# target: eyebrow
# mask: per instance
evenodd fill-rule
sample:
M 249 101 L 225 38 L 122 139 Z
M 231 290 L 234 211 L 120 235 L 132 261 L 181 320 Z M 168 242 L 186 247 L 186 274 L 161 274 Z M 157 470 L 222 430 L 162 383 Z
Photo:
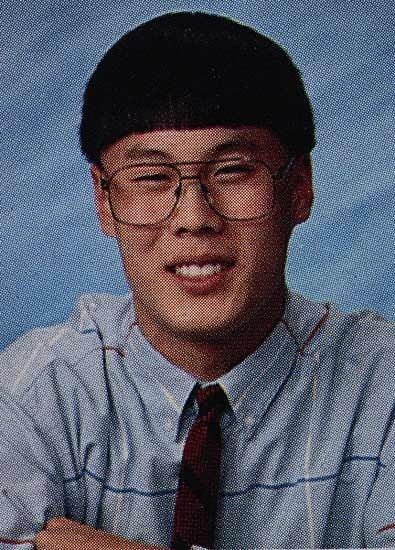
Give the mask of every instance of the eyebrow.
M 262 147 L 254 140 L 247 138 L 235 136 L 235 137 L 225 142 L 217 144 L 205 153 L 204 157 L 209 158 L 238 150 L 253 152 L 262 151 Z M 134 160 L 143 158 L 159 158 L 168 161 L 171 155 L 163 150 L 152 148 L 147 148 L 137 145 L 126 150 L 124 156 L 127 160 Z
M 168 159 L 168 154 L 163 151 L 158 149 L 141 147 L 142 146 L 135 146 L 126 150 L 124 156 L 127 160 L 128 159 L 132 160 L 144 157 L 160 157 L 164 159 L 164 160 Z
M 212 153 L 217 154 L 232 152 L 237 149 L 245 151 L 253 152 L 257 151 L 262 150 L 262 147 L 254 140 L 248 138 L 240 137 L 235 136 L 235 137 L 226 142 L 219 144 L 213 148 Z

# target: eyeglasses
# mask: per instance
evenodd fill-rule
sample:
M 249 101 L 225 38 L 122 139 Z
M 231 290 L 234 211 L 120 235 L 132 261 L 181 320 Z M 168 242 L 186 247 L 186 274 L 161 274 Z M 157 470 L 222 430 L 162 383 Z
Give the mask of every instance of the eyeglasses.
M 174 212 L 183 194 L 183 180 L 198 179 L 202 193 L 207 203 L 218 215 L 227 220 L 234 221 L 259 219 L 269 215 L 274 205 L 275 183 L 285 177 L 292 167 L 295 157 L 291 158 L 275 175 L 264 161 L 250 158 L 237 157 L 220 160 L 181 162 L 176 164 L 162 163 L 143 163 L 128 165 L 118 169 L 107 179 L 102 179 L 102 188 L 108 191 L 110 208 L 115 220 L 126 225 L 141 226 L 155 225 L 168 219 Z M 182 176 L 179 167 L 186 165 L 201 165 L 197 176 Z

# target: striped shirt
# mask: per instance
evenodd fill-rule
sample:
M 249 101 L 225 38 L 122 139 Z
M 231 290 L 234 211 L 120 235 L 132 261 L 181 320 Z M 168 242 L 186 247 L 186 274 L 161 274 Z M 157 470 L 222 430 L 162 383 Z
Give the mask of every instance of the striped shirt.
M 372 312 L 342 313 L 330 304 L 317 304 L 289 291 L 283 318 L 259 348 L 217 381 L 224 389 L 231 405 L 221 420 L 224 440 L 216 537 L 216 549 L 395 546 L 395 325 Z M 193 376 L 167 361 L 143 336 L 135 322 L 131 296 L 83 295 L 68 321 L 58 326 L 37 329 L 24 335 L 0 354 L 0 549 L 32 550 L 34 537 L 51 517 L 65 516 L 130 539 L 167 546 L 170 540 L 179 469 L 185 439 L 198 411 L 190 396 L 197 381 Z

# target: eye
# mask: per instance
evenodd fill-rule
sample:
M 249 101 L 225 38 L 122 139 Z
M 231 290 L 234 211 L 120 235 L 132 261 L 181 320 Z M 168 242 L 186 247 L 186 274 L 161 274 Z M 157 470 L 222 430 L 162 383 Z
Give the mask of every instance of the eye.
M 246 177 L 250 176 L 255 170 L 254 164 L 247 162 L 238 162 L 234 163 L 224 164 L 216 167 L 216 168 L 212 176 L 216 179 L 224 179 Z
M 151 173 L 141 174 L 133 177 L 133 180 L 137 183 L 141 182 L 142 183 L 160 183 L 169 181 L 172 177 L 167 173 L 163 173 L 159 172 L 157 173 Z
M 132 167 L 123 173 L 122 179 L 125 178 L 124 181 L 131 185 L 148 188 L 151 187 L 158 189 L 159 188 L 166 188 L 175 185 L 177 182 L 177 173 L 173 170 L 167 167 L 149 166 L 139 166 L 135 167 Z

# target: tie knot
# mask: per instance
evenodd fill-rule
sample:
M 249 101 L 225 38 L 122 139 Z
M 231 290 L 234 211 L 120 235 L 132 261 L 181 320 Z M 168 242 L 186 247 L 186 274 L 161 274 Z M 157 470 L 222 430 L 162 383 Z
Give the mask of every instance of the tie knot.
M 196 393 L 196 398 L 199 408 L 198 416 L 200 417 L 218 418 L 220 417 L 228 404 L 228 400 L 225 393 L 219 384 L 216 384 L 205 387 L 206 388 L 199 387 Z

